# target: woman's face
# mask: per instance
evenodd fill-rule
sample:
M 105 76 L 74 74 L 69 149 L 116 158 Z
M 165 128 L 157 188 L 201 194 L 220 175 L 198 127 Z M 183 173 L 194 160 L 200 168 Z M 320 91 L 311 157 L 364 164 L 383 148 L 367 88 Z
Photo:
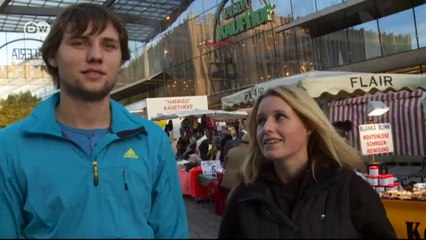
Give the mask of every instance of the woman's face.
M 259 148 L 266 159 L 273 161 L 277 161 L 289 159 L 295 159 L 302 164 L 304 164 L 308 162 L 307 147 L 308 139 L 310 132 L 292 108 L 282 99 L 276 96 L 266 96 L 261 102 L 259 106 L 256 119 L 257 123 L 257 131 L 256 135 Z

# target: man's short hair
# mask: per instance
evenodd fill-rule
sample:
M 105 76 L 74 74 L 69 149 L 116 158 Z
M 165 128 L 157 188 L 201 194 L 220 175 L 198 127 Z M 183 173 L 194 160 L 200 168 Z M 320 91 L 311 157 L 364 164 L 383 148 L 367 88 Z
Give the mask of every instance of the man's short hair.
M 59 75 L 58 69 L 49 64 L 48 59 L 54 57 L 60 45 L 65 31 L 69 31 L 75 35 L 81 35 L 86 31 L 90 23 L 92 28 L 89 35 L 94 35 L 103 32 L 109 23 L 111 23 L 118 33 L 122 57 L 122 64 L 126 61 L 130 59 L 130 52 L 128 46 L 128 35 L 124 25 L 120 22 L 119 18 L 103 6 L 98 4 L 84 3 L 79 3 L 66 8 L 56 19 L 54 24 L 40 49 L 44 61 L 47 67 L 47 71 L 52 77 L 55 85 L 58 90 L 60 88 Z

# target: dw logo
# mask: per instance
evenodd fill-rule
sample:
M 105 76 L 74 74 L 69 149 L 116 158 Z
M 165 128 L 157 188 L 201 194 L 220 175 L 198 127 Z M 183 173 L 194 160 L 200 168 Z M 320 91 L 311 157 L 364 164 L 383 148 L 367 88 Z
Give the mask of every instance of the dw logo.
M 50 32 L 50 26 L 47 22 L 41 21 L 37 23 L 35 22 L 27 22 L 24 26 L 24 33 L 27 34 L 34 34 L 44 37 Z

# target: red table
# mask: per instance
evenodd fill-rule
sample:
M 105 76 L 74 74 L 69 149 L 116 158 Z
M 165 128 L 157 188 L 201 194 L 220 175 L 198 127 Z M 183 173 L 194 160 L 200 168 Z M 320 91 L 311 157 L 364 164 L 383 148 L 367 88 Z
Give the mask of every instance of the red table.
M 204 186 L 200 184 L 199 184 L 197 180 L 199 175 L 203 173 L 202 172 L 201 166 L 198 166 L 193 168 L 189 171 L 189 174 L 190 194 L 193 198 L 200 199 L 207 199 L 208 197 L 208 189 Z
M 190 187 L 190 183 L 189 174 L 185 169 L 185 167 L 178 166 L 178 171 L 181 187 L 183 196 L 184 195 L 189 195 L 191 194 Z

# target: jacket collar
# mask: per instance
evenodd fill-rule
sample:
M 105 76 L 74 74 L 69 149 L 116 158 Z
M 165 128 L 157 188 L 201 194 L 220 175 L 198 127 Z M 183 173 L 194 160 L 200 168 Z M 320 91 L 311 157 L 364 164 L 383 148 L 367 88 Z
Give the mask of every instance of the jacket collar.
M 337 187 L 341 173 L 342 168 L 338 165 L 333 163 L 325 167 L 316 169 L 316 179 L 314 179 L 310 167 L 305 170 L 302 174 L 301 186 L 302 190 L 299 197 L 309 197 L 317 194 L 321 192 L 325 189 L 332 187 Z M 262 167 L 260 177 L 252 184 L 242 184 L 241 194 L 238 200 L 242 201 L 252 199 L 263 199 L 267 198 L 272 199 L 272 196 L 270 192 L 270 187 L 267 181 L 274 182 L 278 181 L 278 178 L 273 170 L 271 170 L 271 166 L 267 165 Z M 264 177 L 269 174 L 268 178 Z
M 23 130 L 34 133 L 42 133 L 62 137 L 61 129 L 57 123 L 55 109 L 61 99 L 59 93 L 55 93 L 36 107 L 28 118 L 23 121 Z M 129 135 L 133 135 L 135 133 L 142 133 L 147 134 L 147 133 L 141 122 L 139 117 L 131 113 L 120 104 L 112 99 L 110 100 L 111 114 L 111 131 L 121 137 L 125 137 Z

